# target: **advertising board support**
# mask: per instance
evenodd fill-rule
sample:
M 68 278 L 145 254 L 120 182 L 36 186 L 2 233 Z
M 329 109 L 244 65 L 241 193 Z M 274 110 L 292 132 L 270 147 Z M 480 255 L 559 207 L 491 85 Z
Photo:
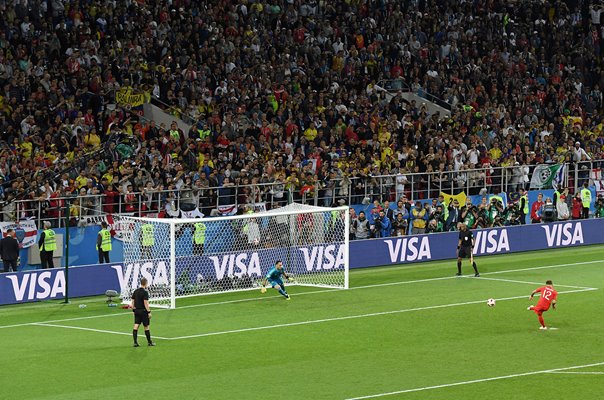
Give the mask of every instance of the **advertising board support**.
M 65 256 L 65 292 L 64 303 L 69 305 L 69 273 L 68 275 L 69 269 L 69 242 L 70 240 L 69 235 L 70 231 L 69 226 L 70 210 L 69 203 L 65 201 L 65 239 L 64 244 L 65 248 L 64 252 Z

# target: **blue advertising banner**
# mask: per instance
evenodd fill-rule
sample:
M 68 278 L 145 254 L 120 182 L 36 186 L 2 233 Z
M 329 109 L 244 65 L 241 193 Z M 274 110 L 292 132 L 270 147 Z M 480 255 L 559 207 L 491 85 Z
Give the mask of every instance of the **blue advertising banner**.
M 11 304 L 64 298 L 66 290 L 65 270 L 61 268 L 37 270 L 0 274 L 0 304 Z M 69 269 L 69 297 L 79 297 L 103 294 L 108 289 L 120 290 L 118 277 L 109 265 L 94 265 L 83 267 L 74 267 Z
M 176 260 L 176 281 L 177 293 L 186 285 L 210 285 L 219 281 L 235 277 L 247 280 L 247 284 L 262 278 L 277 259 L 281 259 L 292 274 L 299 276 L 313 274 L 315 278 L 332 275 L 329 271 L 343 269 L 345 260 L 343 246 L 319 243 L 308 247 L 275 248 L 210 255 L 181 257 Z M 604 219 L 584 220 L 479 230 L 474 230 L 475 242 L 474 252 L 477 256 L 604 243 Z M 350 245 L 350 268 L 359 268 L 420 262 L 455 258 L 458 238 L 458 232 L 448 232 L 435 234 L 352 241 Z M 135 287 L 141 277 L 146 277 L 152 285 L 168 284 L 170 274 L 169 261 L 163 258 L 126 264 L 117 263 L 69 268 L 69 297 L 89 296 L 102 294 L 108 289 L 121 290 Z M 0 274 L 0 304 L 8 304 L 64 298 L 66 289 L 64 269 L 52 269 Z
M 479 256 L 523 251 L 542 250 L 550 248 L 574 246 L 604 243 L 604 236 L 602 232 L 604 225 L 604 219 L 592 219 L 575 221 L 475 230 L 473 231 L 475 239 L 474 254 Z M 350 268 L 357 268 L 455 258 L 459 232 L 440 233 L 393 238 L 362 240 L 351 243 L 350 250 Z

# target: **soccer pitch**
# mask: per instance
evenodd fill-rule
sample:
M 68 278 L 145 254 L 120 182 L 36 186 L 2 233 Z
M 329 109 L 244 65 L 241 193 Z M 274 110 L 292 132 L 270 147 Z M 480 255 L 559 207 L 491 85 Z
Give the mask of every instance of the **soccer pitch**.
M 140 348 L 131 348 L 132 311 L 106 307 L 103 297 L 77 299 L 67 305 L 55 302 L 0 307 L 1 362 L 0 399 L 101 399 L 108 398 L 183 399 L 343 399 L 379 398 L 392 399 L 532 399 L 544 392 L 562 399 L 599 399 L 604 388 L 604 343 L 600 314 L 604 298 L 604 245 L 476 258 L 482 276 L 475 279 L 466 259 L 462 278 L 455 278 L 455 260 L 350 271 L 351 290 L 332 290 L 290 287 L 291 301 L 286 301 L 273 290 L 262 296 L 258 291 L 182 299 L 175 310 L 154 310 L 150 329 L 158 346 L 147 348 L 141 328 L 139 335 Z M 550 278 L 558 292 L 558 309 L 544 313 L 545 322 L 554 330 L 540 331 L 535 313 L 527 311 L 529 293 Z M 497 298 L 496 307 L 486 305 L 487 298 Z

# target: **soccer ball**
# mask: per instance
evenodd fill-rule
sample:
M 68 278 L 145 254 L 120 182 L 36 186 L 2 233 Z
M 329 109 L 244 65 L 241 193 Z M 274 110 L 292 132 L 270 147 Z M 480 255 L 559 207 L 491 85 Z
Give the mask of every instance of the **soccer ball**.
M 490 308 L 491 307 L 495 306 L 496 302 L 495 299 L 491 298 L 487 300 L 487 304 Z
M 252 243 L 255 247 L 256 246 L 259 244 L 260 240 L 258 238 L 254 238 L 256 239 L 253 239 Z

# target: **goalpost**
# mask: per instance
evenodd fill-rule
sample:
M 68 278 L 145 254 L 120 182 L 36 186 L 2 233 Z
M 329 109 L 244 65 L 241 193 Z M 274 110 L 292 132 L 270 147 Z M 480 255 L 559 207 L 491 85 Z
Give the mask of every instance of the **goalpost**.
M 259 288 L 266 273 L 279 259 L 283 262 L 286 273 L 295 279 L 290 285 L 310 286 L 347 289 L 349 278 L 349 212 L 346 206 L 334 208 L 316 207 L 294 203 L 271 211 L 225 217 L 186 219 L 170 219 L 119 217 L 122 227 L 126 227 L 123 244 L 124 265 L 121 297 L 124 303 L 129 303 L 132 293 L 139 285 L 141 278 L 146 277 L 149 283 L 150 303 L 154 307 L 175 308 L 177 298 L 255 289 Z

